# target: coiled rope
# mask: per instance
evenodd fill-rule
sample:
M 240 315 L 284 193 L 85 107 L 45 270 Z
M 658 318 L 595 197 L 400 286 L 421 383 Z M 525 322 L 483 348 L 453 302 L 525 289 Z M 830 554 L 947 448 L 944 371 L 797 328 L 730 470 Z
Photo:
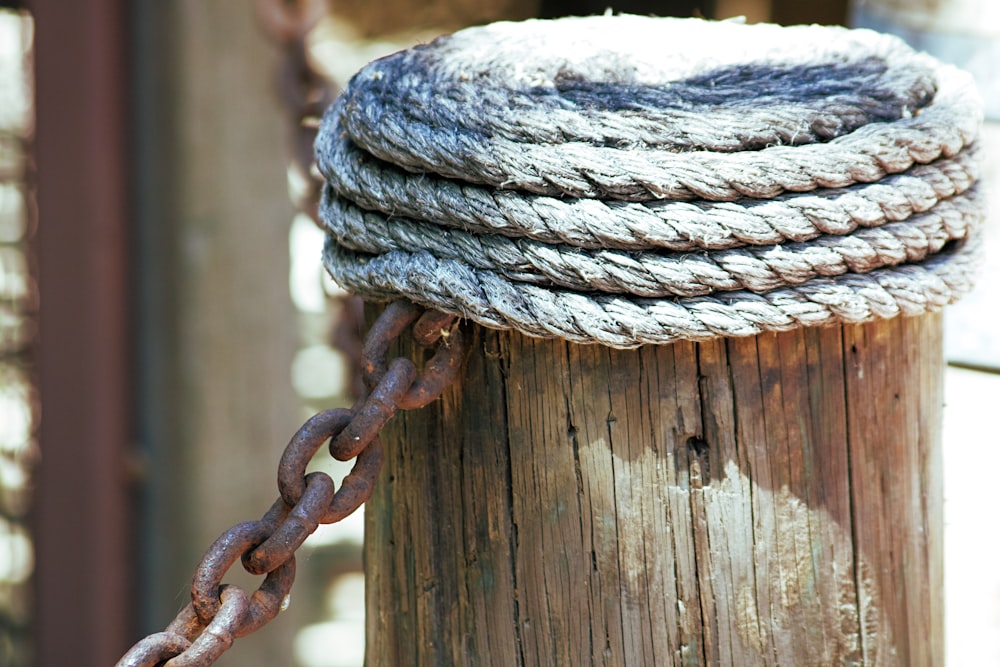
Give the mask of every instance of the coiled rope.
M 626 16 L 606 16 L 490 25 L 468 29 L 371 63 L 358 73 L 325 116 L 316 145 L 319 168 L 327 180 L 320 212 L 329 232 L 325 260 L 331 275 L 348 290 L 376 300 L 402 297 L 494 327 L 619 347 L 761 333 L 798 327 L 917 314 L 939 309 L 969 289 L 985 202 L 975 186 L 980 103 L 968 75 L 912 51 L 897 39 L 866 31 L 814 26 L 792 27 Z

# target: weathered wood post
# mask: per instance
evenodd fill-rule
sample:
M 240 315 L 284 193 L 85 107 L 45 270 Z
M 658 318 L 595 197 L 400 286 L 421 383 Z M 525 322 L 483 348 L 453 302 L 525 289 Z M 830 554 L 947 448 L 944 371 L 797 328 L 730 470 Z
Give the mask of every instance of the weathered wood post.
M 940 309 L 967 289 L 982 216 L 974 157 L 980 107 L 968 78 L 889 38 L 832 28 L 760 26 L 607 16 L 475 28 L 371 64 L 359 73 L 325 118 L 317 144 L 319 166 L 329 182 L 320 211 L 329 233 L 325 262 L 334 278 L 352 292 L 382 300 L 399 296 L 477 321 L 463 378 L 431 407 L 399 416 L 385 433 L 387 464 L 366 515 L 368 665 L 938 665 L 943 661 L 940 436 L 942 365 Z M 401 345 L 399 352 L 421 363 L 427 353 Z
M 943 664 L 940 427 L 942 396 L 941 318 L 929 315 L 700 343 L 685 342 L 627 350 L 528 338 L 519 333 L 478 329 L 464 378 L 439 403 L 399 417 L 386 436 L 388 463 L 366 514 L 368 665 L 572 665 Z

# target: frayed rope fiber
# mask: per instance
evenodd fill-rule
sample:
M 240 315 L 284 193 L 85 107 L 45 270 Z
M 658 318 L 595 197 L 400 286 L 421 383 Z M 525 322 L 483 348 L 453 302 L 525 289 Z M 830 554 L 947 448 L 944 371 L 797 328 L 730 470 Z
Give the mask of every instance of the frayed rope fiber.
M 319 211 L 329 233 L 324 259 L 333 278 L 350 291 L 377 300 L 401 297 L 493 327 L 620 348 L 921 314 L 950 304 L 971 287 L 986 204 L 976 186 L 981 105 L 969 75 L 912 50 L 897 39 L 864 30 L 611 15 L 498 24 L 465 30 L 373 62 L 360 71 L 325 115 L 316 144 L 318 166 L 327 181 Z

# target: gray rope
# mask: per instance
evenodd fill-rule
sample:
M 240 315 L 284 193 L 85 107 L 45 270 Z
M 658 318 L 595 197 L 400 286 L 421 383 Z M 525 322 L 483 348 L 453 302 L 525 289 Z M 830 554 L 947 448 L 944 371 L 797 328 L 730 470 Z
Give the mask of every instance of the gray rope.
M 331 275 L 347 289 L 376 300 L 406 296 L 419 303 L 494 327 L 619 347 L 786 330 L 791 328 L 917 314 L 940 308 L 970 288 L 985 203 L 976 189 L 979 103 L 967 76 L 908 49 L 896 39 L 867 32 L 815 27 L 782 28 L 687 20 L 603 16 L 472 28 L 370 64 L 357 75 L 324 119 L 316 145 L 319 169 L 328 180 L 320 210 L 329 234 L 324 258 Z
M 547 61 L 534 54 L 544 42 L 576 44 L 605 37 L 604 16 L 549 23 L 499 24 L 379 60 L 358 74 L 342 95 L 344 130 L 364 150 L 400 166 L 500 187 L 557 195 L 634 200 L 666 198 L 728 200 L 739 196 L 772 197 L 780 193 L 872 181 L 944 155 L 954 155 L 976 135 L 982 112 L 970 77 L 914 52 L 896 40 L 864 31 L 802 27 L 783 31 L 778 46 L 758 47 L 762 34 L 776 34 L 771 27 L 657 21 L 656 43 L 668 43 L 690 30 L 705 33 L 713 47 L 753 61 L 736 63 L 707 59 L 683 81 L 677 81 L 678 68 L 665 64 L 658 76 L 636 76 L 636 48 L 601 53 L 610 64 L 558 55 Z M 810 127 L 830 127 L 829 117 L 843 113 L 841 129 L 854 129 L 826 143 L 786 146 L 820 137 Z M 640 141 L 641 130 L 630 118 L 639 118 L 639 125 L 659 125 L 664 136 Z M 592 94 L 577 105 L 560 81 L 570 81 L 569 89 Z M 612 133 L 598 121 L 611 116 L 626 127 Z M 872 106 L 870 113 L 853 113 L 843 105 L 846 96 L 858 107 Z M 649 104 L 635 104 L 637 88 L 653 97 Z M 648 23 L 649 19 L 625 17 L 631 30 Z M 931 87 L 925 80 L 936 77 L 937 91 L 925 106 Z M 800 62 L 806 46 L 811 60 L 806 67 L 790 64 Z M 676 149 L 710 148 L 678 156 Z M 503 49 L 484 49 L 481 44 L 502 43 Z
M 828 278 L 818 278 L 804 284 L 760 294 L 738 291 L 709 296 L 651 300 L 587 294 L 515 282 L 456 260 L 439 260 L 426 251 L 416 253 L 392 252 L 377 256 L 359 255 L 328 240 L 323 257 L 335 280 L 347 290 L 375 300 L 388 300 L 403 294 L 422 305 L 465 317 L 489 327 L 518 330 L 537 337 L 558 337 L 579 343 L 598 342 L 618 349 L 724 336 L 741 336 L 835 323 L 860 323 L 876 318 L 923 314 L 943 307 L 971 288 L 971 276 L 977 264 L 975 236 L 954 251 L 936 255 L 925 263 Z
M 631 253 L 615 250 L 586 251 L 524 239 L 477 235 L 401 218 L 390 218 L 360 208 L 326 191 L 320 212 L 328 230 L 343 247 L 374 255 L 400 250 L 412 253 L 424 250 L 439 258 L 463 261 L 476 268 L 494 271 L 510 280 L 589 291 L 632 294 L 646 297 L 707 295 L 713 292 L 743 289 L 759 293 L 790 285 L 800 284 L 818 276 L 830 276 L 848 272 L 865 273 L 881 267 L 919 261 L 941 249 L 948 241 L 965 238 L 970 228 L 982 222 L 982 199 L 975 191 L 944 201 L 931 211 L 900 222 L 841 236 L 822 236 L 808 243 L 740 248 L 711 253 L 663 254 L 652 252 Z
M 781 196 L 771 200 L 744 199 L 731 202 L 688 202 L 664 201 L 637 203 L 588 199 L 563 199 L 520 192 L 486 188 L 428 174 L 411 174 L 369 156 L 352 145 L 339 130 L 334 113 L 330 113 L 331 128 L 317 143 L 317 152 L 328 183 L 336 193 L 366 209 L 428 221 L 452 227 L 589 248 L 641 249 L 659 247 L 673 250 L 716 249 L 809 240 L 823 234 L 846 234 L 858 227 L 876 226 L 930 210 L 938 201 L 966 191 L 978 177 L 978 156 L 974 145 L 950 159 L 941 159 L 874 183 Z
M 598 64 L 605 71 L 597 76 L 590 61 L 583 73 L 567 57 L 539 60 L 534 53 L 541 39 L 552 40 L 551 24 L 543 25 L 544 36 L 525 29 L 529 23 L 508 31 L 502 24 L 479 31 L 478 40 L 499 39 L 505 44 L 502 58 L 478 53 L 471 63 L 458 36 L 399 53 L 363 70 L 347 93 L 347 112 L 372 127 L 388 123 L 396 133 L 414 131 L 413 121 L 421 128 L 445 126 L 486 137 L 496 136 L 519 143 L 548 144 L 576 141 L 593 144 L 676 150 L 738 151 L 776 145 L 827 141 L 871 122 L 896 120 L 925 106 L 933 98 L 935 86 L 931 62 L 874 33 L 841 31 L 843 39 L 825 53 L 814 55 L 812 63 L 788 63 L 777 53 L 748 62 L 746 48 L 740 51 L 741 62 L 714 62 L 714 69 L 685 77 L 683 71 L 665 71 L 662 65 L 649 77 L 637 76 L 633 60 L 621 52 Z M 570 20 L 559 23 L 578 40 L 594 30 L 595 22 Z M 736 29 L 744 42 L 747 33 L 774 32 L 772 25 Z M 669 24 L 660 39 L 671 40 L 671 28 L 686 30 L 691 24 Z M 523 54 L 522 66 L 511 72 L 503 63 Z M 807 35 L 811 31 L 794 28 L 781 32 L 785 41 L 797 32 Z M 745 45 L 762 51 L 761 36 Z
M 927 163 L 943 155 L 951 158 L 974 140 L 982 117 L 970 76 L 957 73 L 945 80 L 954 82 L 938 91 L 934 102 L 919 115 L 892 123 L 872 123 L 828 143 L 776 147 L 732 153 L 692 152 L 683 154 L 622 149 L 578 143 L 550 144 L 520 144 L 494 138 L 484 143 L 448 128 L 415 128 L 412 133 L 393 134 L 392 124 L 366 126 L 359 116 L 342 116 L 350 138 L 377 157 L 414 171 L 430 172 L 505 189 L 517 189 L 547 195 L 647 201 L 654 199 L 704 199 L 726 202 L 741 197 L 772 198 L 786 191 L 800 192 L 822 187 L 842 187 L 855 183 L 874 182 L 889 174 L 902 172 L 917 163 Z M 421 156 L 411 155 L 407 149 L 413 145 L 421 147 Z

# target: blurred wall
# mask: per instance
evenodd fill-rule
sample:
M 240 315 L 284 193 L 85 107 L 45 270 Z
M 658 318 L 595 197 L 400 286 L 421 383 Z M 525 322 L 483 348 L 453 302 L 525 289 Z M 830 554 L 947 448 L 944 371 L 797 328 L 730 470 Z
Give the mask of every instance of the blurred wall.
M 298 425 L 297 401 L 291 389 L 289 370 L 297 340 L 297 322 L 288 293 L 288 229 L 292 214 L 286 183 L 288 125 L 277 103 L 274 80 L 281 56 L 257 26 L 253 5 L 242 0 L 182 1 L 135 0 L 132 7 L 134 186 L 138 386 L 138 425 L 136 439 L 145 463 L 142 488 L 141 547 L 142 632 L 159 631 L 185 602 L 194 566 L 213 539 L 233 524 L 258 518 L 276 498 L 275 467 L 281 451 Z M 217 665 L 287 665 L 296 612 L 294 606 L 262 632 L 240 641 Z M 255 587 L 260 579 L 241 576 L 238 564 L 227 580 Z

